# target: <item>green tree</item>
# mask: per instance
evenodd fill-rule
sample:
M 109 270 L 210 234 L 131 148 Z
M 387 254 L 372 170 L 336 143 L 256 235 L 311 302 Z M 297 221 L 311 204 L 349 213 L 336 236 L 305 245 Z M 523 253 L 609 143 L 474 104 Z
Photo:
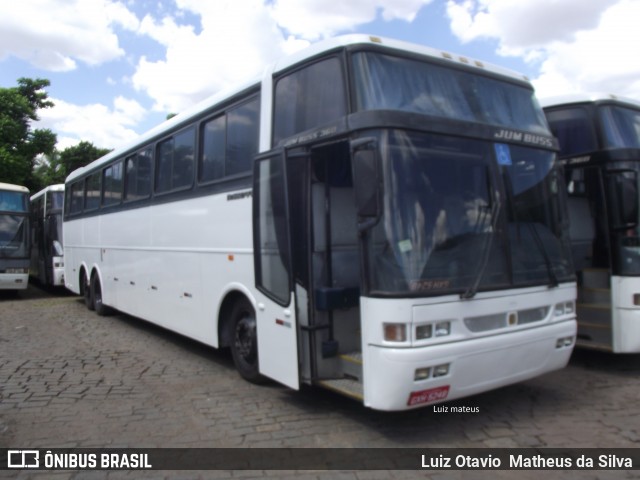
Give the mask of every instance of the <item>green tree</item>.
M 99 148 L 87 141 L 82 141 L 76 145 L 65 149 L 59 152 L 53 162 L 54 169 L 57 170 L 58 174 L 62 174 L 61 181 L 64 181 L 64 178 L 73 171 L 88 164 L 97 159 L 105 155 L 111 151 L 110 149 Z
M 51 108 L 54 104 L 48 98 L 45 88 L 51 84 L 48 79 L 37 79 L 21 78 L 17 80 L 18 86 L 9 88 L 0 88 L 0 181 L 17 184 L 24 185 L 33 190 L 38 189 L 41 185 L 34 173 L 34 166 L 38 155 L 53 153 L 56 143 L 56 136 L 50 129 L 39 129 L 31 130 L 31 122 L 38 120 L 37 111 L 44 108 Z

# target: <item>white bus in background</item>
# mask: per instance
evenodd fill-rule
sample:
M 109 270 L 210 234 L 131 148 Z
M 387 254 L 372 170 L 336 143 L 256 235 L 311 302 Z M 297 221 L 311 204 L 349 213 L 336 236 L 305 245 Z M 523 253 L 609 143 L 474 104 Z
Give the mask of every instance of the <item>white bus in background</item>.
M 28 287 L 29 262 L 29 191 L 26 187 L 5 183 L 0 183 L 0 290 L 22 290 Z
M 621 353 L 640 353 L 640 228 L 638 184 L 640 176 L 640 102 L 608 94 L 592 95 L 570 95 L 544 100 L 545 111 L 552 131 L 559 140 L 561 162 L 564 166 L 569 198 L 572 246 L 575 266 L 578 273 L 578 330 L 577 345 Z
M 64 184 L 49 186 L 35 194 L 31 198 L 31 256 L 30 275 L 35 278 L 43 285 L 56 286 L 64 286 L 64 267 L 63 252 L 62 221 L 64 194 Z
M 267 376 L 297 390 L 303 383 L 331 388 L 379 410 L 402 410 L 467 396 L 534 377 L 565 366 L 574 346 L 576 284 L 570 256 L 565 199 L 554 151 L 556 145 L 526 78 L 483 63 L 420 46 L 361 35 L 326 40 L 275 64 L 257 81 L 216 96 L 160 125 L 135 141 L 68 175 L 64 222 L 65 284 L 101 315 L 112 307 L 216 347 L 229 347 L 241 376 L 257 383 Z

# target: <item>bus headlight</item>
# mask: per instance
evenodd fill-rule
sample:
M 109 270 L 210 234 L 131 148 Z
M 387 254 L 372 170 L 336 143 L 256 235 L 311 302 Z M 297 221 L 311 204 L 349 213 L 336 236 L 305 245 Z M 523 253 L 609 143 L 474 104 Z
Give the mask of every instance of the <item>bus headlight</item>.
M 424 325 L 420 325 L 416 327 L 416 339 L 419 340 L 430 338 L 431 338 L 432 334 L 432 326 L 431 324 L 428 324 Z
M 383 323 L 384 337 L 384 341 L 401 342 L 405 342 L 407 339 L 406 328 L 406 324 L 400 323 Z
M 444 321 L 446 322 L 442 322 L 436 323 L 435 328 L 435 336 L 437 337 L 449 335 L 451 331 L 451 323 L 448 321 Z
M 7 268 L 5 271 L 5 273 L 10 274 L 26 274 L 28 273 L 28 269 L 24 268 Z
M 441 364 L 443 365 L 438 365 L 433 368 L 433 377 L 437 377 L 446 376 L 449 372 L 449 364 Z
M 572 301 L 569 301 L 556 304 L 554 308 L 554 316 L 558 317 L 564 315 L 573 314 L 575 311 L 575 303 Z

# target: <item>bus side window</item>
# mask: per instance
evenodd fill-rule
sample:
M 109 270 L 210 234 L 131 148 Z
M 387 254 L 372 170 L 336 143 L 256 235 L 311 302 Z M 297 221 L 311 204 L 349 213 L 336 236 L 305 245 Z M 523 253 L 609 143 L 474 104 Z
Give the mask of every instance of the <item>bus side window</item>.
M 199 181 L 203 183 L 215 180 L 220 179 L 224 176 L 225 148 L 226 115 L 222 115 L 202 124 L 202 144 L 199 174 Z
M 106 168 L 105 167 L 103 182 L 104 188 L 102 204 L 104 206 L 112 205 L 120 203 L 122 196 L 122 189 L 123 177 L 122 160 Z
M 253 156 L 257 153 L 258 149 L 259 113 L 259 103 L 257 97 L 250 101 L 229 111 L 227 115 L 227 137 L 225 171 L 226 176 L 234 175 L 249 172 L 251 168 L 251 163 Z
M 300 132 L 322 125 L 346 115 L 346 97 L 340 57 L 331 57 L 286 75 L 277 81 L 275 91 L 273 144 L 277 145 L 283 139 Z
M 152 151 L 150 147 L 136 154 L 127 158 L 125 164 L 124 193 L 124 197 L 125 201 L 131 201 L 149 197 L 151 192 L 151 161 Z
M 195 140 L 195 128 L 189 128 L 159 143 L 157 149 L 155 189 L 156 193 L 162 193 L 191 186 L 193 181 L 194 148 Z
M 100 205 L 101 189 L 101 172 L 97 172 L 93 174 L 86 178 L 86 182 L 85 199 L 84 208 L 86 211 L 93 210 L 97 209 Z
M 252 159 L 258 151 L 259 113 L 259 97 L 256 96 L 247 102 L 230 109 L 225 113 L 203 123 L 201 127 L 202 145 L 200 156 L 198 182 L 205 183 L 249 172 L 252 164 Z

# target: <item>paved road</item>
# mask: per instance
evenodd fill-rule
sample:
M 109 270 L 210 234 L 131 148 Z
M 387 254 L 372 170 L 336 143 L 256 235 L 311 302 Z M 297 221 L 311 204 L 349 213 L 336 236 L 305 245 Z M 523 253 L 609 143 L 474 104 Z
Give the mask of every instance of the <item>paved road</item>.
M 240 379 L 227 352 L 215 350 L 123 314 L 102 318 L 87 310 L 79 298 L 62 292 L 46 291 L 33 287 L 17 296 L 0 292 L 0 448 L 100 447 L 432 447 L 640 447 L 640 355 L 616 356 L 595 352 L 576 351 L 567 369 L 530 381 L 448 404 L 479 408 L 479 413 L 438 413 L 432 408 L 400 413 L 376 412 L 325 390 L 308 388 L 295 392 L 279 385 L 255 386 Z M 253 478 L 287 476 L 314 479 L 416 478 L 417 472 L 235 472 L 150 472 L 145 478 Z M 105 472 L 59 472 L 43 474 L 21 472 L 17 478 L 139 478 L 141 473 Z M 545 478 L 635 478 L 640 472 L 576 472 L 546 471 Z M 464 478 L 488 478 L 486 473 L 451 471 L 441 473 L 423 472 L 419 478 L 449 479 Z M 541 472 L 491 472 L 494 478 L 541 478 Z

